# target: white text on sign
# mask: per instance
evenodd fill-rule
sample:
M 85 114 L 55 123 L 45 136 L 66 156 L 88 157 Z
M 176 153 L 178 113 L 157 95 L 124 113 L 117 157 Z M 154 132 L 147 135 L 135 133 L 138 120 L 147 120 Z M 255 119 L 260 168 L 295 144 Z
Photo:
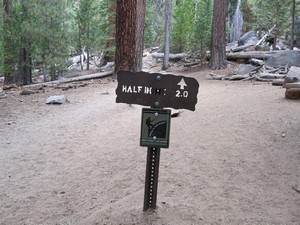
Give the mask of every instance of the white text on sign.
M 149 94 L 166 95 L 166 89 L 155 88 L 151 87 L 138 86 L 126 85 L 122 85 L 122 92 L 125 93 L 138 93 Z

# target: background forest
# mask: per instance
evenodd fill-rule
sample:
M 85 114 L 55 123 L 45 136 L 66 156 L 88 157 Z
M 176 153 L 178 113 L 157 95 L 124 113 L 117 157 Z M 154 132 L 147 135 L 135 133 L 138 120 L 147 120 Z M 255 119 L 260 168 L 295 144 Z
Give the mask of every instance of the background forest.
M 115 11 L 115 0 L 3 0 L 2 4 L 0 34 L 0 48 L 1 52 L 0 63 L 0 77 L 7 73 L 12 74 L 11 79 L 8 83 L 28 84 L 32 82 L 32 76 L 37 72 L 48 75 L 53 81 L 64 73 L 72 63 L 70 57 L 76 55 L 81 55 L 84 51 L 87 62 L 92 55 L 106 55 L 107 59 L 114 61 Z M 289 0 L 285 1 L 273 0 L 228 0 L 228 6 L 226 26 L 227 36 L 227 43 L 235 41 L 243 34 L 251 30 L 255 31 L 258 35 L 262 35 L 276 25 L 272 34 L 274 38 L 282 37 L 286 44 L 291 47 L 300 45 L 300 0 Z M 206 52 L 210 49 L 211 37 L 211 28 L 213 12 L 213 0 L 172 0 L 171 39 L 171 52 L 187 52 L 200 59 L 206 57 Z M 144 42 L 145 48 L 158 46 L 162 49 L 164 44 L 165 16 L 165 0 L 147 0 L 147 7 Z M 293 32 L 295 41 L 291 44 Z

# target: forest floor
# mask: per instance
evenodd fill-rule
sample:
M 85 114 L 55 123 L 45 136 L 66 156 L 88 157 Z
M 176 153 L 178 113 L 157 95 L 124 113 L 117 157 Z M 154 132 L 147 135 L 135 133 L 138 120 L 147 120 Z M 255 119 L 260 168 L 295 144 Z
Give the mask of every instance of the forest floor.
M 196 111 L 181 110 L 180 116 L 171 119 L 170 147 L 161 151 L 157 203 L 157 210 L 143 212 L 144 188 L 147 148 L 139 146 L 142 105 L 115 104 L 117 82 L 111 78 L 86 81 L 84 86 L 67 90 L 48 88 L 43 92 L 31 95 L 19 95 L 17 91 L 9 93 L 8 97 L 0 100 L 0 225 L 105 225 L 131 224 L 180 225 L 296 225 L 300 223 L 300 100 L 288 100 L 284 98 L 285 89 L 267 83 L 252 81 L 217 81 L 207 79 L 211 71 L 207 68 L 191 68 L 184 71 L 181 67 L 172 66 L 169 73 L 196 78 L 200 85 Z M 47 96 L 65 94 L 70 103 L 59 105 L 45 105 Z M 212 72 L 222 74 L 231 73 L 237 67 L 230 65 L 228 69 Z M 160 71 L 157 66 L 150 71 Z

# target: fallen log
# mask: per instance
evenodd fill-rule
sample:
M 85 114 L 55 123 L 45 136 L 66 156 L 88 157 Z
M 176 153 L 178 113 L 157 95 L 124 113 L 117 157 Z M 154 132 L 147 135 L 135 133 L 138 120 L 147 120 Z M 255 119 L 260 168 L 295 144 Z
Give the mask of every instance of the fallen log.
M 254 66 L 263 66 L 265 62 L 262 60 L 257 59 L 253 58 L 250 59 L 250 64 Z
M 18 87 L 16 84 L 8 84 L 10 85 L 5 85 L 3 86 L 3 90 L 7 90 L 19 88 Z
M 284 79 L 275 79 L 272 81 L 272 85 L 277 86 L 283 86 L 284 84 Z
M 231 52 L 239 52 L 247 49 L 248 48 L 252 47 L 255 45 L 253 44 L 246 44 L 248 45 L 244 45 L 236 47 L 230 49 Z
M 256 44 L 255 47 L 259 46 L 270 34 L 276 26 L 276 24 L 261 38 Z
M 254 58 L 259 59 L 263 59 L 263 60 L 267 59 L 273 55 L 274 54 L 278 52 L 279 51 L 251 51 L 247 52 L 243 52 L 231 53 L 227 53 L 226 56 L 228 60 L 241 60 L 239 59 L 248 60 Z
M 250 77 L 246 78 L 241 80 L 242 81 L 249 81 L 255 79 L 255 77 Z
M 260 76 L 255 76 L 255 80 L 263 82 L 268 82 L 272 81 L 272 80 L 264 78 L 258 77 Z
M 281 79 L 285 78 L 285 75 L 278 74 L 266 73 L 257 73 L 256 76 L 261 78 L 264 79 Z
M 210 73 L 211 79 L 214 80 L 220 80 L 224 79 L 224 76 L 215 74 L 214 73 Z
M 232 81 L 235 80 L 242 80 L 247 79 L 251 77 L 250 75 L 233 75 L 228 79 Z
M 291 88 L 296 88 L 300 89 L 300 82 L 297 82 L 293 83 L 285 83 L 284 88 L 290 89 Z
M 188 56 L 186 53 L 181 53 L 175 54 L 171 53 L 170 55 L 169 53 L 169 59 L 172 60 L 180 60 Z M 154 58 L 164 58 L 164 53 L 160 53 L 156 52 L 151 54 Z
M 185 62 L 184 67 L 189 67 L 193 66 L 198 65 L 201 63 L 199 62 L 193 62 L 191 63 L 186 63 Z
M 289 88 L 291 89 L 287 89 L 285 93 L 285 97 L 289 99 L 300 99 L 300 88 Z
M 43 87 L 48 87 L 55 86 L 62 83 L 66 83 L 83 81 L 88 80 L 102 78 L 109 76 L 113 74 L 113 71 L 107 71 L 109 72 L 105 72 L 92 74 L 81 76 L 70 78 L 65 78 L 61 80 L 52 81 L 48 82 L 34 84 L 23 86 L 26 88 Z

